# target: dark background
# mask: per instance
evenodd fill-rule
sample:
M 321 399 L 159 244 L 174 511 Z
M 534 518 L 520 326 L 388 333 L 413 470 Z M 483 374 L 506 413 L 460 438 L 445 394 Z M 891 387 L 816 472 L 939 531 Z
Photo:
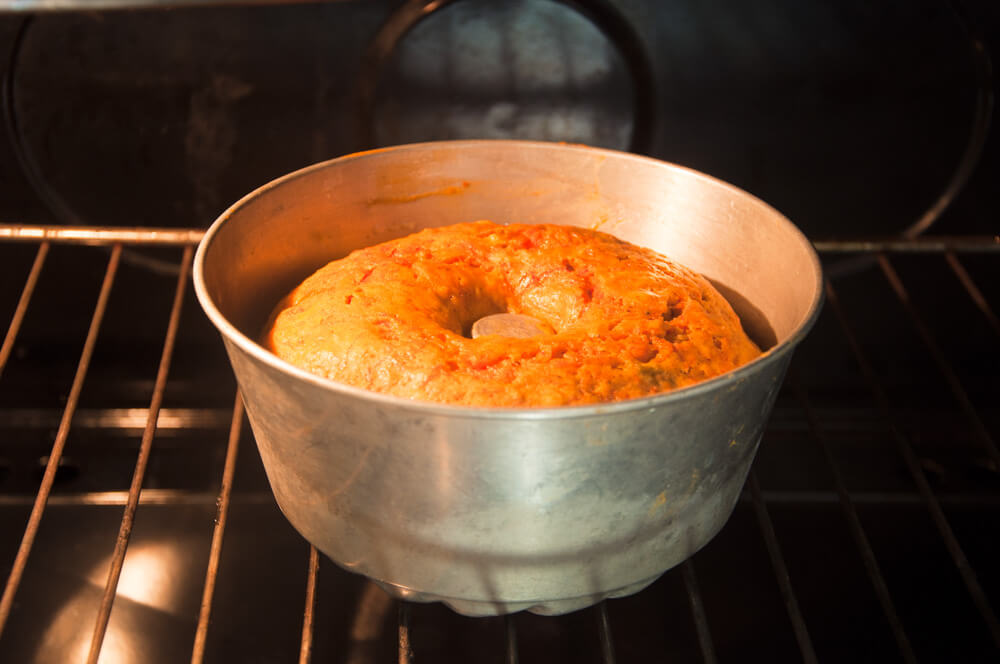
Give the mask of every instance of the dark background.
M 276 176 L 312 163 L 373 146 L 445 138 L 485 137 L 566 140 L 616 148 L 630 148 L 637 113 L 642 119 L 640 152 L 696 168 L 738 185 L 775 205 L 812 235 L 845 235 L 907 228 L 932 204 L 951 178 L 975 128 L 982 64 L 974 55 L 970 35 L 994 36 L 998 11 L 994 2 L 973 2 L 959 10 L 944 0 L 712 2 L 619 0 L 611 4 L 628 32 L 606 35 L 575 8 L 546 0 L 505 3 L 465 0 L 434 13 L 401 39 L 389 57 L 375 66 L 365 66 L 367 49 L 398 1 L 372 0 L 281 6 L 39 15 L 16 41 L 22 15 L 0 15 L 1 58 L 17 53 L 9 94 L 27 170 L 7 137 L 0 145 L 0 216 L 11 221 L 206 226 L 230 203 Z M 650 69 L 645 76 L 623 54 L 622 42 L 636 42 Z

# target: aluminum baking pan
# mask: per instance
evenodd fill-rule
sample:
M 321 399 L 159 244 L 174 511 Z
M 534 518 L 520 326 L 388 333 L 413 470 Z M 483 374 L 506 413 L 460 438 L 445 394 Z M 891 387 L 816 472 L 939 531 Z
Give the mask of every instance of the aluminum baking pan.
M 634 155 L 579 146 L 517 141 L 463 141 L 409 145 L 347 156 L 300 170 L 261 187 L 232 206 L 211 226 L 196 254 L 194 276 L 198 299 L 224 339 L 276 501 L 295 529 L 337 564 L 372 578 L 394 595 L 416 601 L 443 601 L 463 614 L 480 615 L 526 610 L 544 614 L 562 613 L 639 590 L 701 548 L 725 523 L 741 490 L 792 353 L 814 321 L 821 302 L 822 270 L 810 243 L 784 216 L 746 192 L 692 170 Z M 292 287 L 318 267 L 353 250 L 427 227 L 474 220 L 592 226 L 660 252 L 708 276 L 732 302 L 751 334 L 770 349 L 754 362 L 708 381 L 666 394 L 612 404 L 539 409 L 473 408 L 420 402 L 374 393 L 317 377 L 277 359 L 256 342 L 269 310 Z

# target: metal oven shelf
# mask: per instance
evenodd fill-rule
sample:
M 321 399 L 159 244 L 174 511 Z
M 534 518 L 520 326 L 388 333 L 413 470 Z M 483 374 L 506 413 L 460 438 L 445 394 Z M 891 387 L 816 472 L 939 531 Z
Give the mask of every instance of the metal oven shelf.
M 1000 654 L 1000 563 L 1000 452 L 995 439 L 1000 429 L 1000 323 L 994 308 L 1000 276 L 1000 237 L 860 238 L 814 242 L 830 268 L 825 314 L 794 362 L 737 512 L 714 543 L 640 594 L 557 619 L 523 615 L 492 619 L 464 619 L 440 607 L 396 603 L 372 585 L 334 567 L 280 523 L 243 424 L 242 403 L 230 380 L 191 379 L 171 373 L 175 357 L 199 345 L 221 355 L 189 301 L 189 266 L 202 230 L 50 227 L 0 224 L 0 258 L 22 267 L 20 295 L 12 283 L 0 314 L 10 321 L 0 353 L 0 408 L 1 509 L 13 510 L 3 521 L 7 546 L 0 553 L 10 570 L 0 605 L 0 659 L 7 661 L 177 661 L 384 661 L 730 661 L 994 661 Z M 170 508 L 199 510 L 197 541 L 170 574 L 196 579 L 196 594 L 169 608 L 129 594 L 126 581 L 143 560 L 128 547 L 142 524 L 168 520 Z M 61 612 L 33 630 L 25 626 L 51 571 L 54 547 L 75 551 L 94 538 L 84 531 L 46 532 L 47 522 L 60 514 L 122 510 L 106 540 L 98 571 L 86 575 L 87 597 L 69 622 L 63 609 L 73 599 L 52 599 Z M 159 360 L 129 363 L 135 347 L 100 347 L 105 325 L 142 324 L 148 300 L 163 308 L 148 325 L 160 338 L 145 344 Z M 139 245 L 169 253 L 179 267 L 177 275 L 144 277 L 122 257 Z M 172 619 L 162 632 L 121 636 L 130 611 L 144 602 Z M 39 360 L 33 346 L 55 338 L 79 349 L 72 373 Z M 19 474 L 30 432 L 52 433 L 40 477 Z M 130 484 L 85 478 L 88 466 L 129 457 Z M 136 394 L 88 397 L 107 374 Z M 55 334 L 33 318 L 48 308 L 66 314 Z M 54 406 L 41 385 L 58 383 L 63 402 Z M 215 474 L 200 484 L 188 476 L 202 463 Z M 62 476 L 88 453 L 77 479 Z M 234 517 L 243 535 L 226 537 Z

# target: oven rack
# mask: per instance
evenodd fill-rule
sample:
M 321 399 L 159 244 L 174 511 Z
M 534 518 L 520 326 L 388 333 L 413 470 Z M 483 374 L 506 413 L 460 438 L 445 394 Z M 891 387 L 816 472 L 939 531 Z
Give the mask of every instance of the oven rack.
M 101 600 L 84 662 L 97 662 L 110 620 L 138 506 L 190 502 L 217 505 L 200 607 L 190 649 L 192 663 L 203 662 L 212 625 L 214 593 L 219 572 L 244 419 L 238 391 L 232 409 L 163 409 L 163 398 L 189 281 L 191 260 L 203 230 L 167 228 L 69 227 L 0 223 L 0 245 L 15 243 L 37 247 L 0 349 L 0 382 L 32 303 L 32 297 L 54 245 L 96 245 L 107 249 L 107 263 L 88 331 L 37 493 L 34 497 L 2 494 L 0 503 L 32 505 L 24 532 L 3 534 L 21 540 L 14 559 L 3 563 L 10 568 L 0 603 L 0 634 L 17 606 L 18 593 L 47 504 L 123 506 L 122 516 Z M 870 504 L 919 504 L 926 512 L 979 622 L 968 629 L 980 633 L 983 662 L 1000 656 L 1000 623 L 996 614 L 998 564 L 974 566 L 948 514 L 949 506 L 966 503 L 987 507 L 995 522 L 1000 513 L 1000 455 L 994 433 L 996 420 L 983 417 L 981 405 L 966 387 L 966 374 L 956 368 L 938 341 L 938 323 L 915 303 L 914 292 L 895 265 L 904 257 L 944 264 L 979 313 L 981 325 L 991 334 L 993 354 L 1000 345 L 1000 320 L 983 285 L 966 266 L 967 257 L 988 254 L 991 267 L 1000 264 L 1000 236 L 928 236 L 906 239 L 896 237 L 814 241 L 817 251 L 836 269 L 848 255 L 884 280 L 926 352 L 926 371 L 935 373 L 953 401 L 953 409 L 977 449 L 974 456 L 990 476 L 983 490 L 951 492 L 935 486 L 936 467 L 921 456 L 903 419 L 910 410 L 894 404 L 833 278 L 825 281 L 826 308 L 862 375 L 883 445 L 891 447 L 905 470 L 911 488 L 902 492 L 850 488 L 836 450 L 841 428 L 851 428 L 834 407 L 818 406 L 823 390 L 794 364 L 764 440 L 792 429 L 809 439 L 823 461 L 830 488 L 817 490 L 763 489 L 756 462 L 740 502 L 752 511 L 801 662 L 822 661 L 813 636 L 815 625 L 802 609 L 795 575 L 787 565 L 783 534 L 772 514 L 782 504 L 837 504 L 899 658 L 906 662 L 926 661 L 914 645 L 916 630 L 907 624 L 859 509 Z M 104 316 L 124 251 L 155 246 L 172 248 L 181 254 L 159 364 L 148 408 L 100 413 L 78 408 Z M 191 426 L 199 417 L 216 427 L 228 421 L 223 471 L 217 494 L 141 487 L 157 434 L 169 428 Z M 129 491 L 52 493 L 71 427 L 115 427 L 142 433 Z M 698 572 L 700 553 L 667 575 L 679 575 L 697 642 L 700 662 L 719 662 L 720 638 L 711 625 L 702 587 L 705 577 Z M 343 573 L 309 546 L 305 586 L 300 605 L 301 632 L 298 653 L 289 652 L 285 661 L 310 662 L 317 629 L 318 576 L 321 566 L 331 574 Z M 620 642 L 612 635 L 616 602 L 603 602 L 588 611 L 600 661 L 609 664 L 619 661 Z M 396 601 L 395 631 L 400 663 L 421 662 L 413 616 L 423 607 Z M 520 662 L 518 616 L 502 617 L 502 639 L 483 648 L 502 653 L 502 662 Z M 0 403 L 0 419 L 14 416 L 55 425 L 55 415 L 48 411 L 7 413 Z M 237 500 L 270 502 L 269 494 L 246 494 Z

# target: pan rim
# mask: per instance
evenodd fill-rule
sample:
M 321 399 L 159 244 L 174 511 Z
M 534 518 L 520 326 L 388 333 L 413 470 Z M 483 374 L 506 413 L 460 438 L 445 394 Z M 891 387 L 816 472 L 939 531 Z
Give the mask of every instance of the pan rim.
M 742 380 L 787 355 L 802 341 L 817 320 L 824 300 L 823 273 L 820 260 L 812 244 L 795 224 L 774 208 L 748 192 L 722 180 L 685 166 L 623 151 L 564 143 L 500 139 L 477 139 L 412 143 L 352 153 L 304 167 L 268 182 L 242 197 L 223 212 L 206 231 L 195 255 L 192 273 L 196 295 L 208 318 L 226 340 L 268 367 L 323 389 L 397 410 L 413 411 L 419 414 L 468 419 L 534 420 L 572 419 L 625 414 L 689 400 Z M 425 150 L 434 148 L 469 149 L 498 144 L 508 145 L 515 148 L 577 151 L 623 159 L 631 159 L 683 172 L 722 188 L 763 208 L 777 219 L 802 243 L 812 268 L 811 276 L 816 286 L 810 303 L 790 334 L 753 360 L 735 369 L 698 383 L 659 394 L 614 402 L 550 407 L 489 407 L 449 404 L 411 399 L 363 389 L 310 373 L 279 358 L 236 327 L 217 307 L 205 283 L 205 261 L 213 240 L 230 219 L 243 208 L 274 188 L 337 164 L 364 160 L 391 151 Z

